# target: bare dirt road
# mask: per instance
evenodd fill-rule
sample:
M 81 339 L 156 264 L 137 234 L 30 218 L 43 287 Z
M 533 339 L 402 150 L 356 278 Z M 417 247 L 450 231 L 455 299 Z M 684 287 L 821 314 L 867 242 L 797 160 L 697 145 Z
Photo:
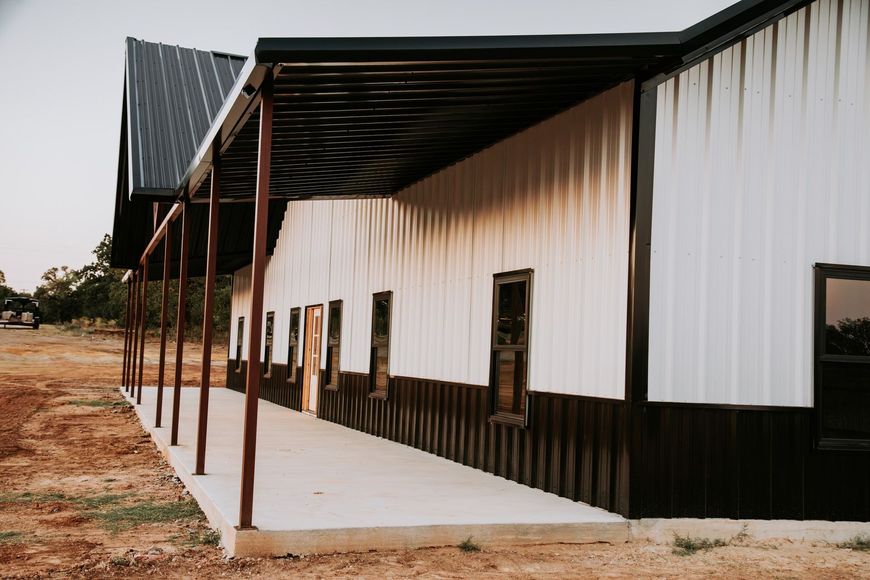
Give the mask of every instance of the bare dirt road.
M 640 542 L 620 545 L 547 545 L 513 548 L 482 547 L 481 551 L 465 552 L 456 547 L 277 559 L 226 559 L 200 513 L 140 427 L 134 415 L 115 389 L 119 379 L 121 342 L 117 337 L 81 337 L 46 327 L 36 330 L 0 330 L 0 577 L 291 577 L 566 578 L 570 577 L 741 578 L 773 577 L 792 578 L 870 578 L 870 552 L 819 544 L 741 540 L 730 545 L 683 556 L 675 554 L 673 546 Z M 199 349 L 190 344 L 184 373 L 186 385 L 197 383 Z M 146 385 L 156 382 L 156 341 L 146 346 Z M 213 384 L 223 384 L 224 366 L 215 367 Z M 213 353 L 218 366 L 227 358 L 225 346 Z

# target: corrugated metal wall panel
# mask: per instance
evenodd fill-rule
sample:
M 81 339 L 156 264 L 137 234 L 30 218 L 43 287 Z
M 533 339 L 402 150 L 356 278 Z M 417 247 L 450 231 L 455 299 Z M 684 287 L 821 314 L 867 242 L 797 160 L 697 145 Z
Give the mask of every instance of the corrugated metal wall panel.
M 868 41 L 868 0 L 819 0 L 658 87 L 650 312 L 649 399 L 659 401 L 812 406 L 813 316 L 812 264 L 819 262 L 870 265 L 870 167 L 865 156 L 870 144 L 870 45 Z
M 372 293 L 393 290 L 393 319 L 390 362 L 390 374 L 478 385 L 488 383 L 493 273 L 525 268 L 535 268 L 529 386 L 534 390 L 615 398 L 623 398 L 628 261 L 632 87 L 628 82 L 417 183 L 389 199 L 289 202 L 277 248 L 267 267 L 265 311 L 276 310 L 276 361 L 286 359 L 289 308 L 344 300 L 341 359 L 342 371 L 368 372 Z M 233 307 L 234 321 L 249 308 L 249 273 L 241 270 L 236 279 Z

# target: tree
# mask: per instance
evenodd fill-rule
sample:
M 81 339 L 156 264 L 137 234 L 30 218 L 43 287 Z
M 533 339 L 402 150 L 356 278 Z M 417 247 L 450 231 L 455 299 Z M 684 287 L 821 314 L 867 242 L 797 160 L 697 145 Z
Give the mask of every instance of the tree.
M 6 285 L 6 280 L 4 272 L 0 270 L 0 306 L 2 306 L 4 300 L 8 297 L 16 295 L 14 290 L 10 287 Z
M 870 356 L 870 318 L 853 319 L 848 317 L 840 320 L 835 324 L 827 324 L 827 354 L 835 354 Z
M 126 289 L 121 283 L 123 271 L 110 268 L 111 242 L 111 236 L 106 234 L 92 253 L 96 257 L 95 261 L 84 266 L 78 273 L 80 282 L 76 292 L 79 303 L 80 315 L 88 318 L 121 321 L 124 316 L 126 304 Z
M 111 237 L 107 233 L 93 250 L 94 261 L 77 270 L 66 267 L 55 267 L 46 271 L 34 295 L 39 301 L 45 323 L 67 322 L 75 318 L 101 319 L 123 325 L 126 313 L 127 287 L 121 283 L 124 271 L 110 267 Z M 189 279 L 186 309 L 186 336 L 197 337 L 201 336 L 204 293 L 203 279 Z M 232 289 L 232 276 L 217 276 L 215 286 L 214 331 L 216 335 L 224 335 L 228 332 Z M 147 313 L 147 326 L 151 329 L 159 328 L 162 286 L 162 282 L 150 282 L 148 290 Z M 177 280 L 170 280 L 168 318 L 170 329 L 174 331 L 178 285 Z M 5 286 L 0 285 L 0 297 Z
M 80 273 L 66 266 L 49 268 L 41 277 L 43 283 L 35 290 L 34 297 L 39 300 L 43 321 L 48 323 L 65 322 L 81 316 L 81 307 L 79 297 L 75 294 L 80 281 Z

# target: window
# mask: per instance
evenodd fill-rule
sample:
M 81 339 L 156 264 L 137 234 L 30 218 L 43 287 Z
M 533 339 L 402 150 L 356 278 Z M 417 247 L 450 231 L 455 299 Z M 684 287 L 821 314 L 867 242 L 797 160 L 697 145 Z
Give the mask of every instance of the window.
M 242 355 L 244 328 L 244 317 L 238 317 L 236 349 L 235 371 L 240 373 L 242 359 Z
M 272 368 L 273 337 L 274 323 L 274 310 L 266 313 L 264 354 L 263 369 L 265 376 L 270 376 Z
M 388 393 L 389 349 L 391 318 L 391 301 L 392 293 L 388 291 L 373 295 L 371 351 L 370 367 L 371 395 L 377 397 L 386 398 Z
M 337 389 L 339 384 L 340 360 L 341 327 L 342 323 L 342 300 L 329 302 L 329 312 L 327 346 L 327 377 L 326 388 Z
M 870 448 L 870 268 L 863 267 L 816 264 L 816 325 L 815 400 L 819 448 Z
M 494 281 L 490 384 L 492 418 L 498 421 L 518 425 L 525 425 L 526 417 L 529 329 L 529 314 L 532 272 L 529 270 L 496 275 Z
M 300 315 L 301 311 L 300 308 L 292 308 L 290 312 L 290 319 L 288 343 L 288 355 L 287 364 L 288 382 L 295 382 L 297 373 L 297 356 L 299 333 Z

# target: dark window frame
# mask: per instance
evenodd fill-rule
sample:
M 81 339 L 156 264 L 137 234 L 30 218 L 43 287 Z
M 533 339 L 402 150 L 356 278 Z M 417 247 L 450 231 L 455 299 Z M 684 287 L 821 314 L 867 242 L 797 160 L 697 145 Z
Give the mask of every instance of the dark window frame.
M 264 320 L 263 358 L 262 362 L 263 376 L 270 379 L 273 370 L 274 348 L 274 337 L 275 315 L 275 311 L 267 311 Z M 271 316 L 271 325 L 270 323 Z
M 863 438 L 850 438 L 836 437 L 826 434 L 822 416 L 825 399 L 824 372 L 826 365 L 870 365 L 870 357 L 857 355 L 826 354 L 827 338 L 827 280 L 834 279 L 865 281 L 870 282 L 870 267 L 822 263 L 816 263 L 814 269 L 814 311 L 814 408 L 816 448 L 824 450 L 857 450 L 870 451 L 870 436 Z
M 393 319 L 392 312 L 392 299 L 393 295 L 392 291 L 385 291 L 372 294 L 372 304 L 370 352 L 369 389 L 369 397 L 373 398 L 386 400 L 389 396 L 391 378 L 389 372 L 391 332 Z M 386 299 L 388 306 L 388 326 L 386 336 L 386 340 L 384 344 L 379 344 L 375 337 L 376 308 L 378 302 Z M 386 387 L 382 390 L 377 390 L 377 354 L 379 348 L 386 348 Z
M 492 309 L 490 320 L 491 325 L 489 389 L 489 423 L 499 423 L 522 428 L 528 427 L 529 405 L 529 395 L 530 391 L 528 383 L 529 371 L 529 353 L 531 341 L 532 299 L 533 295 L 533 268 L 523 269 L 493 274 Z M 525 340 L 523 345 L 510 345 L 498 344 L 497 334 L 499 309 L 498 304 L 499 289 L 501 285 L 526 281 L 526 295 Z M 521 397 L 524 399 L 522 403 L 523 412 L 519 414 L 499 411 L 498 406 L 499 390 L 497 376 L 498 371 L 496 361 L 499 352 L 505 351 L 520 352 L 524 354 L 524 387 Z
M 290 309 L 290 314 L 288 322 L 288 327 L 287 382 L 295 383 L 297 379 L 297 367 L 299 340 L 299 332 L 301 324 L 301 307 L 295 307 Z M 296 326 L 295 339 L 293 335 L 294 314 L 295 316 Z
M 237 373 L 241 373 L 243 345 L 244 329 L 245 316 L 239 316 L 237 320 L 236 353 L 235 369 L 233 370 Z
M 326 381 L 323 388 L 327 389 L 337 391 L 339 387 L 340 375 L 340 366 L 341 344 L 343 317 L 343 300 L 333 300 L 328 303 L 327 311 L 328 315 L 327 325 L 326 372 Z M 339 324 L 337 338 L 333 338 L 332 334 L 333 312 L 334 308 L 338 310 Z M 333 368 L 333 356 L 336 350 L 339 358 L 338 368 Z M 333 378 L 333 371 L 335 371 L 335 375 Z

